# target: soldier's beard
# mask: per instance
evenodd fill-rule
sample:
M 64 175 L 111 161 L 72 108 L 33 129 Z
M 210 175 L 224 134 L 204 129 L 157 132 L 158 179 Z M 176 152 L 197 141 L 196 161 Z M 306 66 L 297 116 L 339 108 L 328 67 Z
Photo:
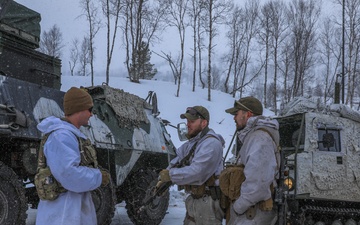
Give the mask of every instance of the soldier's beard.
M 188 139 L 190 139 L 198 135 L 202 130 L 200 126 L 198 127 L 197 127 L 189 131 L 188 135 L 187 133 Z
M 237 121 L 236 120 L 236 125 L 237 131 L 239 131 L 245 128 L 246 126 L 246 122 L 243 123 L 245 124 L 241 124 Z M 240 123 L 242 121 L 246 121 L 246 117 L 244 116 L 240 118 Z

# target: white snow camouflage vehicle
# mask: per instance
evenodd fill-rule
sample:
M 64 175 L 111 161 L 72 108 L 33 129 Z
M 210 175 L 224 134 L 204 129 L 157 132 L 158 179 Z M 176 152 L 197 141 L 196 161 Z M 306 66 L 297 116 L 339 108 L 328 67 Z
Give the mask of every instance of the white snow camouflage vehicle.
M 275 119 L 279 120 L 280 128 L 281 165 L 279 187 L 276 191 L 275 200 L 278 206 L 278 225 L 295 225 L 306 224 L 311 225 L 336 224 L 357 225 L 360 221 L 360 113 L 344 105 L 338 104 L 327 106 L 320 104 L 317 98 L 301 98 L 296 99 L 285 107 L 281 116 Z

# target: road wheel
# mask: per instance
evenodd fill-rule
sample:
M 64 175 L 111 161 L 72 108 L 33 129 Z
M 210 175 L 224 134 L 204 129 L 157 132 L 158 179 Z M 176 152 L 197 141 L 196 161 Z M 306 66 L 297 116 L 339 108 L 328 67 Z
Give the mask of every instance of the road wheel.
M 97 217 L 97 223 L 100 225 L 108 225 L 111 223 L 112 219 L 114 216 L 116 201 L 114 184 L 111 182 L 105 187 L 100 187 L 91 192 L 93 201 L 95 206 Z
M 28 208 L 25 195 L 25 188 L 22 184 L 18 177 L 12 169 L 7 166 L 2 162 L 0 162 L 0 224 L 3 225 L 8 224 L 25 225 L 27 216 L 26 212 Z
M 126 207 L 128 215 L 132 222 L 137 225 L 156 225 L 160 224 L 164 217 L 166 213 L 169 203 L 169 191 L 166 191 L 162 196 L 156 197 L 153 201 L 146 205 L 145 206 L 143 200 L 151 194 L 152 190 L 154 190 L 158 180 L 158 173 L 150 169 L 141 169 L 135 173 L 130 176 L 127 185 L 127 190 L 128 194 L 126 196 Z

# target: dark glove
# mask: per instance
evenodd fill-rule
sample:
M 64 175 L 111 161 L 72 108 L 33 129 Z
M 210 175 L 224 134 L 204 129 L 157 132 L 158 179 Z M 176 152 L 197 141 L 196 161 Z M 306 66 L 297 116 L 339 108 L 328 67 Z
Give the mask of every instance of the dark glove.
M 109 172 L 103 169 L 99 170 L 101 171 L 102 177 L 102 181 L 101 186 L 104 187 L 108 185 L 110 181 L 111 177 Z
M 159 177 L 159 181 L 163 182 L 163 183 L 171 181 L 169 173 L 169 170 L 165 169 L 164 168 L 161 172 L 160 170 Z

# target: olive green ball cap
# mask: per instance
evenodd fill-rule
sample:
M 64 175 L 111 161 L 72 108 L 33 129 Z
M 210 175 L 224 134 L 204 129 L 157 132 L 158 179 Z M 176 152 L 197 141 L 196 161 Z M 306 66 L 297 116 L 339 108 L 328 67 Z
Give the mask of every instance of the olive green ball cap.
M 93 106 L 93 102 L 92 98 L 87 91 L 84 90 L 76 87 L 71 87 L 65 94 L 63 103 L 65 116 L 66 115 L 70 115 L 75 113 L 78 112 L 89 109 Z
M 210 116 L 208 111 L 205 107 L 201 106 L 195 106 L 191 107 L 188 107 L 186 110 L 186 112 L 180 115 L 180 118 L 183 119 L 195 120 L 200 118 L 204 119 L 208 121 L 210 120 Z
M 256 115 L 262 115 L 263 113 L 263 108 L 261 103 L 257 98 L 249 96 L 250 97 L 245 97 L 238 100 L 235 100 L 234 105 L 235 106 L 224 111 L 233 115 L 237 115 L 236 114 L 238 110 L 249 111 L 255 114 Z

